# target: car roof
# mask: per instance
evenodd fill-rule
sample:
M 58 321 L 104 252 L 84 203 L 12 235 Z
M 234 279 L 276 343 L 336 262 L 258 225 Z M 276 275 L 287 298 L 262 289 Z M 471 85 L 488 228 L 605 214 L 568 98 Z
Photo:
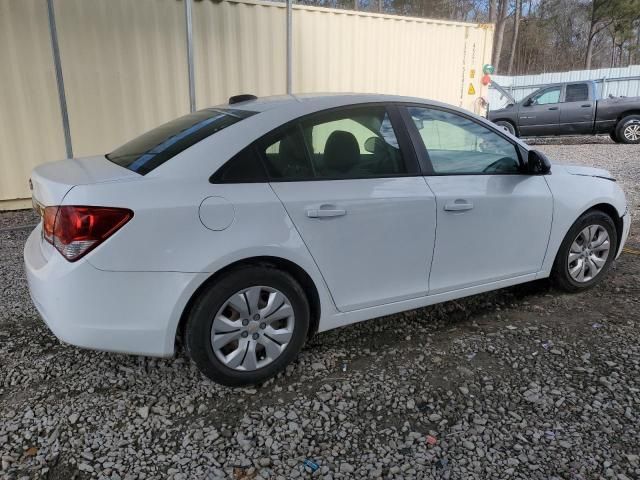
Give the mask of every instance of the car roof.
M 275 109 L 282 110 L 288 110 L 293 109 L 298 110 L 302 103 L 310 112 L 326 108 L 329 103 L 335 107 L 352 105 L 364 103 L 387 102 L 393 102 L 416 103 L 445 106 L 445 104 L 420 98 L 406 96 L 382 94 L 348 93 L 302 93 L 304 94 L 268 96 L 261 97 L 236 103 L 219 105 L 218 108 L 227 108 L 243 110 L 255 112 L 264 112 Z M 451 104 L 446 106 L 451 109 Z
M 227 160 L 255 141 L 280 127 L 307 115 L 335 108 L 380 103 L 400 103 L 438 107 L 472 117 L 494 130 L 498 128 L 488 120 L 462 108 L 440 102 L 415 97 L 395 95 L 346 93 L 333 93 L 329 94 L 300 94 L 262 97 L 239 102 L 228 103 L 209 108 L 216 109 L 242 110 L 256 113 L 196 143 L 177 155 L 183 157 L 180 162 L 167 162 L 147 175 L 152 176 L 192 176 L 208 177 Z M 520 140 L 514 137 L 513 141 L 526 150 L 530 148 Z M 211 151 L 216 151 L 216 163 L 211 163 Z

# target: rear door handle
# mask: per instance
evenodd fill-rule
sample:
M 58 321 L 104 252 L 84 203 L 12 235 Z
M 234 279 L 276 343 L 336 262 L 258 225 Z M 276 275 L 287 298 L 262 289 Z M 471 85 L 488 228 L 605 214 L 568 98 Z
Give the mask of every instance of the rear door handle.
M 332 205 L 323 205 L 316 209 L 307 209 L 306 211 L 307 217 L 312 218 L 322 218 L 337 217 L 346 215 L 346 210 L 338 208 Z
M 552 107 L 548 108 L 548 110 L 553 111 L 558 110 L 558 107 Z
M 465 211 L 473 209 L 473 203 L 463 200 L 457 200 L 453 202 L 447 202 L 444 207 L 444 211 Z
M 584 104 L 580 106 L 583 108 L 588 108 L 592 106 L 591 104 Z

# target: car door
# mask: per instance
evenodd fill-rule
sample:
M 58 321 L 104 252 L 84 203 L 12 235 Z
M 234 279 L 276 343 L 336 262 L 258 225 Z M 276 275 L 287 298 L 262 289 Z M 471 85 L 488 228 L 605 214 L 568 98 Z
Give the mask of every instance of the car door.
M 395 108 L 382 105 L 370 105 L 362 107 L 337 109 L 313 115 L 278 132 L 263 141 L 260 148 L 269 172 L 271 186 L 282 202 L 323 276 L 338 309 L 347 311 L 425 296 L 435 237 L 436 208 L 434 195 L 426 186 L 406 133 L 398 130 L 399 120 Z
M 544 258 L 552 221 L 552 196 L 544 177 L 522 173 L 523 163 L 517 146 L 503 134 L 463 114 L 436 107 L 408 106 L 404 113 L 410 129 L 414 129 L 413 139 L 427 171 L 426 182 L 437 198 L 437 231 L 429 285 L 429 294 L 435 294 L 493 282 L 539 272 Z
M 595 97 L 595 93 L 590 97 L 589 92 L 589 83 L 566 84 L 560 111 L 560 115 L 559 132 L 565 134 L 587 134 L 592 133 L 594 123 L 595 105 L 595 100 L 590 99 Z
M 562 86 L 553 86 L 539 91 L 534 94 L 523 101 L 519 107 L 518 116 L 519 130 L 522 136 L 547 135 L 554 135 L 558 133 L 558 128 L 560 116 L 560 99 L 562 90 Z

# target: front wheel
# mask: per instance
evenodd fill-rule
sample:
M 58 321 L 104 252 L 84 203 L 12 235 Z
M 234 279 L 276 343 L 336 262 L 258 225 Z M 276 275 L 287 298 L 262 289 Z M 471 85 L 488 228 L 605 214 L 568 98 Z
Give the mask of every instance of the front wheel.
M 614 223 L 610 216 L 603 212 L 594 210 L 584 214 L 575 222 L 563 240 L 555 260 L 552 274 L 552 278 L 559 287 L 570 292 L 576 292 L 590 288 L 602 280 L 614 260 L 617 246 L 617 235 Z
M 640 143 L 640 115 L 630 115 L 620 120 L 620 121 L 616 127 L 615 134 L 619 142 L 630 144 L 636 144 Z
M 261 383 L 284 369 L 299 353 L 307 336 L 310 316 L 309 304 L 302 288 L 289 274 L 271 267 L 256 266 L 240 268 L 227 274 L 210 286 L 197 298 L 188 318 L 185 333 L 185 343 L 188 354 L 204 375 L 217 382 L 229 386 L 240 386 Z

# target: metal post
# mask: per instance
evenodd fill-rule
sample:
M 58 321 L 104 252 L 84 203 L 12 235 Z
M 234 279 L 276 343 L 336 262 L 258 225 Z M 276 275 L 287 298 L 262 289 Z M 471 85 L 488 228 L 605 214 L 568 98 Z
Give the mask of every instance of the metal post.
M 287 0 L 286 21 L 286 70 L 286 93 L 291 96 L 292 92 L 292 0 Z
M 48 15 L 50 34 L 50 38 L 55 69 L 58 93 L 62 119 L 63 130 L 65 141 L 66 155 L 69 159 L 73 158 L 73 154 L 69 120 L 67 106 L 60 54 L 56 26 L 53 0 L 47 0 Z
M 185 8 L 186 37 L 187 45 L 188 78 L 189 86 L 189 92 L 190 112 L 194 112 L 196 108 L 195 83 L 194 72 L 193 36 L 192 7 L 192 0 L 184 0 Z

